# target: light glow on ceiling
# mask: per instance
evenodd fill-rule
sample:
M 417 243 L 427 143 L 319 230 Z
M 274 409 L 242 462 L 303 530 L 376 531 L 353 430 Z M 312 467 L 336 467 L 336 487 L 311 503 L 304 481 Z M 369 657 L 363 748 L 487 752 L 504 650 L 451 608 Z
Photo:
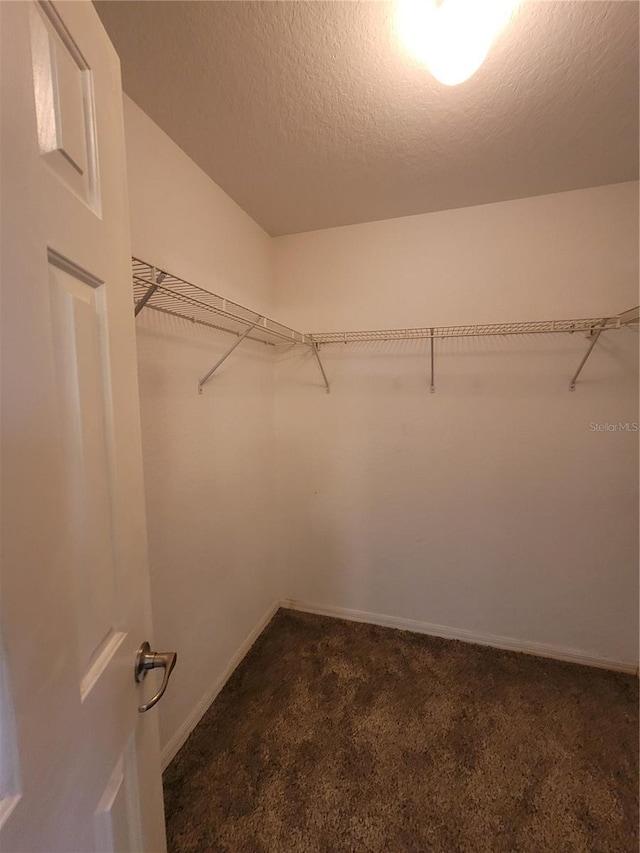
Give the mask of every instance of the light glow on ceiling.
M 442 83 L 450 86 L 457 85 L 468 79 L 480 68 L 497 36 L 509 22 L 518 4 L 518 0 L 397 0 L 396 28 L 399 39 L 412 56 L 425 64 L 434 77 Z

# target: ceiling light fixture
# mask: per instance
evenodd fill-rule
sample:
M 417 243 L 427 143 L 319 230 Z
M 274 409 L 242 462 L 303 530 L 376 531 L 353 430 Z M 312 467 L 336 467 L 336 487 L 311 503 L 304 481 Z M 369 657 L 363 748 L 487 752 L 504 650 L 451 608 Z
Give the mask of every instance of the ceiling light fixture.
M 508 23 L 517 5 L 519 0 L 397 0 L 396 28 L 398 36 L 406 48 L 413 56 L 426 65 L 435 78 L 445 85 L 453 86 L 463 82 L 472 76 L 483 63 L 495 38 Z

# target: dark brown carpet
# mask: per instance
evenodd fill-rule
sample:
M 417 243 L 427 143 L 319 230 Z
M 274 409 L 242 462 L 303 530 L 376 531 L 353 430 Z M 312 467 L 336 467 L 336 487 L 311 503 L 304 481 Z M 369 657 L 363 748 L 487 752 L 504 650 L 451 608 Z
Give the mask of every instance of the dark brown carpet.
M 560 853 L 638 853 L 638 689 L 635 677 L 389 629 L 281 610 L 268 626 L 165 773 L 165 797 L 170 852 L 291 853 L 306 851 L 393 851 Z

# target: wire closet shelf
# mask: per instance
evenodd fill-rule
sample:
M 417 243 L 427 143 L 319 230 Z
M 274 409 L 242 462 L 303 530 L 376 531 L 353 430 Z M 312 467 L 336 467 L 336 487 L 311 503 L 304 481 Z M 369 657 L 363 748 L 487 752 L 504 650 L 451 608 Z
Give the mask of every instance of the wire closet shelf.
M 250 327 L 248 338 L 270 344 L 285 343 L 319 344 L 462 337 L 585 332 L 615 329 L 638 323 L 638 308 L 608 318 L 596 317 L 576 319 L 406 328 L 310 333 L 304 334 L 232 301 L 188 282 L 174 275 L 161 270 L 146 262 L 133 257 L 132 266 L 134 298 L 137 314 L 143 306 L 240 336 Z
M 302 344 L 312 349 L 328 394 L 330 387 L 319 353 L 321 345 L 329 344 L 426 339 L 430 339 L 431 377 L 431 390 L 434 391 L 434 340 L 462 337 L 520 335 L 586 332 L 592 341 L 570 384 L 570 389 L 574 390 L 576 381 L 598 339 L 603 332 L 626 327 L 638 328 L 640 309 L 636 307 L 615 316 L 561 320 L 421 327 L 413 328 L 311 333 L 304 334 L 230 300 L 188 282 L 137 258 L 132 258 L 133 292 L 136 316 L 145 307 L 235 335 L 237 339 L 198 384 L 199 391 L 236 347 L 246 338 L 272 345 Z
M 199 324 L 271 345 L 287 343 L 310 343 L 305 335 L 230 300 L 188 282 L 136 258 L 132 258 L 133 295 L 136 315 L 145 307 Z
M 487 324 L 474 324 L 439 327 L 428 327 L 397 329 L 312 333 L 306 336 L 311 342 L 320 344 L 404 340 L 482 336 L 499 336 L 519 334 L 533 334 L 591 332 L 599 329 L 603 331 L 620 328 L 624 325 L 637 323 L 638 309 L 608 318 L 595 318 Z

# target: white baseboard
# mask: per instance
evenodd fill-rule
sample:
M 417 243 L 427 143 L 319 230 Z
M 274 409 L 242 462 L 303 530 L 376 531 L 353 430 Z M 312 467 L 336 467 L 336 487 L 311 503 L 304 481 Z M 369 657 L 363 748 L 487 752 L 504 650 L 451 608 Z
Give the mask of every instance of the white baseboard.
M 634 674 L 638 673 L 638 663 L 634 661 L 622 661 L 590 656 L 579 651 L 493 635 L 477 633 L 463 629 L 458 629 L 421 621 L 311 603 L 292 599 L 284 599 L 273 604 L 243 642 L 215 684 L 199 701 L 187 719 L 162 750 L 162 768 L 165 769 L 177 753 L 246 654 L 280 607 L 314 614 L 377 625 L 481 645 L 610 670 Z
M 634 674 L 638 673 L 638 663 L 634 661 L 622 661 L 590 656 L 580 651 L 493 635 L 477 633 L 463 629 L 458 629 L 421 621 L 329 606 L 289 599 L 281 601 L 280 606 L 298 611 L 388 627 L 481 645 L 600 668 Z
M 186 720 L 165 746 L 162 750 L 161 761 L 163 771 L 168 766 L 185 742 L 204 714 L 220 692 L 234 671 L 278 610 L 282 606 L 280 601 L 276 601 L 267 611 L 256 626 L 251 631 L 238 649 L 221 675 L 210 690 L 202 697 Z

